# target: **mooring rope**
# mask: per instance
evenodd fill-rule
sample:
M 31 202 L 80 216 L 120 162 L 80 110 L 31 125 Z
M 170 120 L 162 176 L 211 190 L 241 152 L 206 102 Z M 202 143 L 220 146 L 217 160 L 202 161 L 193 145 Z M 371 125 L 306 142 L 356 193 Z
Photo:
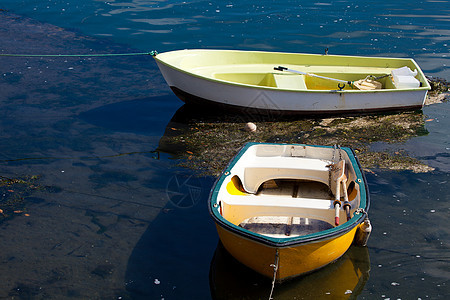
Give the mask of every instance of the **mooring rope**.
M 270 266 L 274 268 L 274 273 L 273 277 L 271 290 L 269 298 L 269 300 L 271 300 L 274 298 L 272 297 L 273 293 L 276 279 L 277 270 L 278 272 L 279 258 L 279 253 L 277 248 L 276 250 L 275 259 L 275 263 L 270 265 Z
M 87 156 L 79 157 L 75 156 L 71 157 L 70 156 L 64 157 L 29 157 L 13 159 L 8 159 L 0 160 L 0 164 L 3 163 L 12 162 L 40 160 L 70 160 L 79 159 L 94 160 L 106 158 L 114 158 L 124 156 L 129 156 L 137 154 L 154 154 L 156 155 L 152 158 L 158 160 L 160 159 L 160 151 L 158 150 L 152 150 L 150 151 L 137 151 L 133 152 L 121 153 L 111 155 L 97 156 Z M 1 175 L 0 178 L 2 177 Z
M 159 53 L 156 51 L 149 51 L 151 52 L 131 53 L 118 53 L 90 54 L 18 54 L 4 53 L 0 53 L 0 56 L 15 57 L 101 57 L 122 56 L 131 56 L 148 55 L 155 56 Z

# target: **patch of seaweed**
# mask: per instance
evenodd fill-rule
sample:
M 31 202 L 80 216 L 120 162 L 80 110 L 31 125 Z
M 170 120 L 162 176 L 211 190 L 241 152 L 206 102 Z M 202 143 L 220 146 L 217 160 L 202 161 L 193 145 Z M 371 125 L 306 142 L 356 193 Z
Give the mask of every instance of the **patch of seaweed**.
M 174 158 L 180 159 L 179 165 L 183 167 L 198 170 L 203 174 L 217 176 L 242 146 L 248 142 L 294 143 L 324 145 L 338 145 L 351 147 L 357 150 L 359 158 L 365 168 L 374 168 L 378 167 L 399 170 L 409 170 L 420 172 L 432 170 L 424 164 L 402 152 L 392 155 L 386 152 L 378 153 L 370 151 L 370 145 L 375 142 L 396 143 L 401 143 L 413 137 L 427 134 L 424 124 L 424 117 L 422 113 L 416 112 L 405 112 L 396 114 L 380 115 L 370 115 L 359 117 L 342 117 L 322 119 L 285 120 L 277 121 L 261 121 L 256 123 L 258 129 L 254 132 L 248 132 L 244 130 L 246 121 L 234 122 L 214 119 L 214 121 L 202 120 L 191 117 L 187 123 L 172 122 L 167 126 L 166 133 L 160 142 L 160 151 L 171 152 Z
M 0 223 L 7 219 L 9 219 L 17 215 L 24 215 L 28 216 L 28 212 L 25 205 L 28 197 L 30 197 L 34 190 L 41 189 L 41 188 L 37 183 L 39 176 L 32 176 L 28 176 L 17 178 L 11 178 L 0 176 Z M 29 198 L 35 202 L 37 198 Z

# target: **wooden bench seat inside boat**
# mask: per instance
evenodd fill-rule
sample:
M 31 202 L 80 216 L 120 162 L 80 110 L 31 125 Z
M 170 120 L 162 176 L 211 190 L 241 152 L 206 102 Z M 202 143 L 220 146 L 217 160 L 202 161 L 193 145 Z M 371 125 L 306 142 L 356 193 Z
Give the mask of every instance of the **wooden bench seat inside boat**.
M 244 173 L 240 177 L 242 181 L 243 188 L 249 193 L 255 194 L 262 183 L 272 179 L 302 179 L 321 182 L 327 184 L 329 180 L 329 170 L 330 161 L 300 157 L 262 157 L 256 159 L 252 162 L 244 169 Z

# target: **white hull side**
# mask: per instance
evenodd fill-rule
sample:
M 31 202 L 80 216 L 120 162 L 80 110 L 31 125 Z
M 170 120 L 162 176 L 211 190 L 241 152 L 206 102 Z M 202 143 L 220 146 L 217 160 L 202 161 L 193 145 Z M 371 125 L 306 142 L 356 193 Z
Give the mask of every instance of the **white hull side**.
M 190 95 L 219 104 L 229 105 L 244 108 L 281 111 L 293 111 L 317 113 L 326 112 L 370 111 L 393 110 L 405 108 L 422 108 L 428 90 L 392 90 L 360 91 L 356 90 L 348 91 L 315 91 L 311 90 L 301 91 L 290 91 L 273 88 L 259 87 L 228 83 L 223 81 L 208 79 L 178 70 L 157 61 L 159 67 L 166 81 L 171 88 L 176 88 Z

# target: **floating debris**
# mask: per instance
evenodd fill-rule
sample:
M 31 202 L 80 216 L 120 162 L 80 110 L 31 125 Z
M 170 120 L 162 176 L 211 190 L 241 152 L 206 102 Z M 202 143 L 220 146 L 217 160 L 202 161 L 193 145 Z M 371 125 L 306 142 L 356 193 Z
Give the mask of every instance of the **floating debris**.
M 250 122 L 246 123 L 245 128 L 245 130 L 248 132 L 255 132 L 257 128 L 258 127 L 254 124 L 255 123 Z

